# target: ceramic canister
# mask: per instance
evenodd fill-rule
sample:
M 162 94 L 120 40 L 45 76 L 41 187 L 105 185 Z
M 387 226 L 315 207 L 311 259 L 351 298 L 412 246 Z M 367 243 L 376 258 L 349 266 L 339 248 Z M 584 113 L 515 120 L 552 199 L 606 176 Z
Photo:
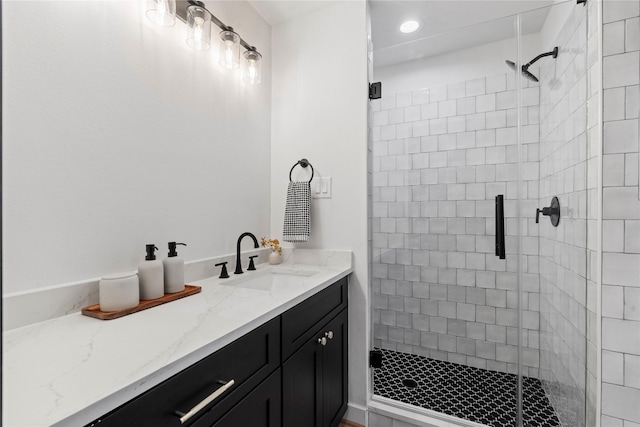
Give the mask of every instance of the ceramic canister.
M 269 264 L 273 265 L 277 265 L 281 263 L 282 261 L 282 257 L 279 253 L 275 252 L 271 252 L 269 255 Z
M 122 273 L 103 277 L 99 283 L 99 294 L 100 310 L 104 312 L 112 312 L 136 306 L 139 304 L 139 283 L 137 273 Z

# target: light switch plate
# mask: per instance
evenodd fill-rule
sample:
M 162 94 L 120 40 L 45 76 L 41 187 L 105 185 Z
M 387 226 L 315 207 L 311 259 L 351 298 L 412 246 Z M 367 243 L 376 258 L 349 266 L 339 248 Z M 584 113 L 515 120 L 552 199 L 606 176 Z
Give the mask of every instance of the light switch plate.
M 312 180 L 311 185 L 311 192 L 312 198 L 331 198 L 332 188 L 331 177 L 317 177 Z

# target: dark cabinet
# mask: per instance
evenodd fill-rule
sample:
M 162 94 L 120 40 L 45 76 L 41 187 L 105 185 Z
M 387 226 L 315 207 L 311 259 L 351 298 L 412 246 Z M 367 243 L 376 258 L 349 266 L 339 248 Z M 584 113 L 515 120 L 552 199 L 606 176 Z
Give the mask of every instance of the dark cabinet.
M 348 326 L 348 313 L 346 309 L 346 280 L 342 285 L 338 283 L 329 288 L 327 294 L 333 296 L 327 300 L 337 302 L 336 296 L 344 295 L 344 306 L 340 312 L 330 320 L 333 310 L 329 310 L 329 314 L 299 336 L 307 336 L 306 342 L 300 347 L 283 363 L 282 371 L 283 427 L 333 427 L 338 425 L 347 408 Z M 283 315 L 283 354 L 286 353 L 285 331 L 289 325 L 285 320 L 292 314 L 288 312 Z M 297 317 L 301 308 L 298 306 L 292 309 L 293 317 Z M 323 307 L 318 304 L 312 304 L 307 307 Z M 296 325 L 306 324 L 301 318 Z M 333 309 L 343 303 L 329 305 Z M 316 310 L 311 310 L 311 316 L 316 316 Z
M 338 425 L 346 410 L 347 400 L 347 291 L 348 279 L 344 278 L 308 298 L 276 318 L 268 322 L 88 425 L 104 427 L 171 427 L 175 426 L 204 427 L 333 427 Z M 180 418 L 194 408 L 199 408 L 190 419 L 181 424 Z M 209 400 L 219 390 L 219 396 Z

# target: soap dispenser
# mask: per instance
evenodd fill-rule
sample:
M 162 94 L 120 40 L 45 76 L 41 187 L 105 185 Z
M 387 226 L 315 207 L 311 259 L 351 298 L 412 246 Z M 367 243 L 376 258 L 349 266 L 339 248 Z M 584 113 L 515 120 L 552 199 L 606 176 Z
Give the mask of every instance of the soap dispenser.
M 164 296 L 164 288 L 163 265 L 159 260 L 156 260 L 155 252 L 158 248 L 153 244 L 146 244 L 146 255 L 145 260 L 140 263 L 138 269 L 138 273 L 140 285 L 140 300 L 150 300 L 159 298 Z
M 168 245 L 169 250 L 168 257 L 163 260 L 162 262 L 164 269 L 164 289 L 165 293 L 174 293 L 183 291 L 185 287 L 184 278 L 184 262 L 183 258 L 179 257 L 177 253 L 176 246 L 179 245 L 188 246 L 183 243 L 169 242 Z

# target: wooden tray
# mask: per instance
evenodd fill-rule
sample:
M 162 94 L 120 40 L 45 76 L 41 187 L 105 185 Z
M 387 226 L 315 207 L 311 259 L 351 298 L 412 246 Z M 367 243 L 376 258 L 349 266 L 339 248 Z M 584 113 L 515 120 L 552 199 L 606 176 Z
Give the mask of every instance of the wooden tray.
M 109 312 L 104 312 L 100 310 L 100 305 L 98 304 L 93 305 L 82 308 L 81 314 L 103 320 L 111 320 L 147 309 L 173 301 L 192 295 L 199 293 L 201 290 L 201 286 L 185 285 L 185 289 L 181 292 L 166 294 L 162 297 L 156 299 L 140 301 L 140 302 L 137 306 L 117 311 Z

